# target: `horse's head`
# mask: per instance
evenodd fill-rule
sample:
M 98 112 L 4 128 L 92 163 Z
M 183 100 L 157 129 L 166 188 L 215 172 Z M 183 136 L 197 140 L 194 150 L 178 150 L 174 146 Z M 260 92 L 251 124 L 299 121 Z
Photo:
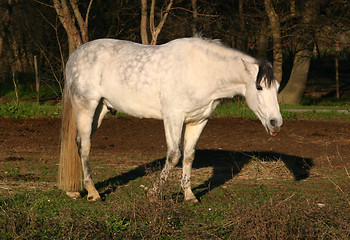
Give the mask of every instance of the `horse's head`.
M 252 76 L 250 81 L 247 85 L 245 96 L 247 103 L 249 107 L 255 114 L 260 120 L 264 126 L 266 130 L 270 135 L 275 136 L 279 131 L 281 126 L 283 122 L 279 107 L 277 95 L 278 94 L 279 84 L 274 76 L 272 65 L 267 61 L 259 62 L 258 69 L 256 65 L 254 66 L 250 64 L 245 63 L 246 66 L 251 65 L 246 69 L 251 73 L 250 75 Z

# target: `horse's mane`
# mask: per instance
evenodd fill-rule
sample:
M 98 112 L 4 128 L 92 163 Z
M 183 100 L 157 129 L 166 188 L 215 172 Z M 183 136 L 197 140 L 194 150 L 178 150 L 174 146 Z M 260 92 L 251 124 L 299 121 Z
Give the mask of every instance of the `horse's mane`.
M 204 37 L 203 37 L 201 33 L 195 33 L 193 37 L 193 39 L 197 39 L 202 40 L 209 43 L 213 43 L 221 46 L 224 46 L 222 41 L 219 39 L 212 39 Z
M 257 75 L 256 84 L 257 89 L 259 90 L 260 89 L 261 91 L 261 83 L 263 79 L 265 79 L 265 83 L 268 89 L 269 87 L 270 89 L 272 82 L 276 81 L 274 74 L 273 68 L 270 62 L 266 60 L 263 61 L 260 61 L 258 62 L 259 66 L 259 71 Z
M 204 46 L 207 50 L 207 53 L 210 53 L 216 56 L 221 58 L 223 61 L 227 57 L 241 59 L 243 59 L 249 62 L 253 61 L 254 59 L 250 56 L 249 55 L 238 50 L 227 46 L 219 39 L 214 39 L 206 38 L 197 33 L 191 38 L 201 44 L 198 45 Z
M 243 60 L 252 61 L 252 60 L 257 64 L 259 65 L 259 70 L 257 75 L 256 84 L 257 89 L 262 89 L 261 87 L 261 83 L 265 78 L 265 83 L 268 89 L 269 88 L 270 88 L 273 82 L 276 81 L 274 74 L 273 68 L 270 62 L 266 60 L 258 60 L 238 50 L 230 48 L 224 45 L 221 40 L 217 39 L 211 39 L 203 37 L 200 33 L 196 33 L 193 37 L 193 39 L 195 39 L 202 42 L 202 43 L 206 44 L 211 47 L 209 49 L 214 51 L 212 53 L 216 55 L 221 55 L 221 57 L 225 57 L 226 54 L 230 54 L 231 57 L 233 52 L 237 55 L 236 57 L 241 59 Z M 225 51 L 228 50 L 230 51 Z

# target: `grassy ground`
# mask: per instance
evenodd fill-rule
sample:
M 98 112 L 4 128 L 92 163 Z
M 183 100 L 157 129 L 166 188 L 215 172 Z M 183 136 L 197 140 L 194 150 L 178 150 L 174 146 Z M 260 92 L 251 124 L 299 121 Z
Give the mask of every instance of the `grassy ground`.
M 289 178 L 271 178 L 271 169 L 285 165 L 276 161 L 273 166 L 268 166 L 265 161 L 256 158 L 246 169 L 256 172 L 248 177 L 241 176 L 213 190 L 208 186 L 193 189 L 196 195 L 204 189 L 209 193 L 202 196 L 200 206 L 182 203 L 183 197 L 178 188 L 177 181 L 171 180 L 158 203 L 150 203 L 145 196 L 142 186 L 150 185 L 157 174 L 146 168 L 148 174 L 142 178 L 137 178 L 125 185 L 107 186 L 99 190 L 108 196 L 104 202 L 90 203 L 84 199 L 75 201 L 68 198 L 55 187 L 52 177 L 54 168 L 47 168 L 43 174 L 52 180 L 40 184 L 34 184 L 25 176 L 21 175 L 16 167 L 9 167 L 10 174 L 0 173 L 2 180 L 8 180 L 12 185 L 0 184 L 0 239 L 7 239 L 197 239 L 350 239 L 349 219 L 350 214 L 349 175 L 345 170 L 338 170 L 324 174 L 319 171 L 319 176 L 297 182 Z M 103 161 L 96 170 L 96 179 L 106 175 Z M 18 185 L 28 185 L 27 190 L 15 190 Z M 178 167 L 170 177 L 174 179 L 181 171 Z M 195 175 L 194 181 L 205 181 L 202 176 Z

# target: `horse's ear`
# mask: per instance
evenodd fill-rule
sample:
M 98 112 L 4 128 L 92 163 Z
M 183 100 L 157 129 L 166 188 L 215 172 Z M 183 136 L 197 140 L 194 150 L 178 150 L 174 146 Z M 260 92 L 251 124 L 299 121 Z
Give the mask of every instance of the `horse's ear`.
M 259 68 L 257 63 L 248 61 L 243 59 L 241 59 L 242 62 L 246 70 L 251 76 L 255 78 L 255 75 L 256 77 L 259 71 Z

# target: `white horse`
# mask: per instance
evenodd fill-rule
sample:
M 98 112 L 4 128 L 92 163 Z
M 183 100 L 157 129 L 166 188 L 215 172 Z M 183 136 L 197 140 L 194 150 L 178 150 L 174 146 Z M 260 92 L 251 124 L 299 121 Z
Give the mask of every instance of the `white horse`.
M 236 95 L 244 96 L 249 107 L 261 121 L 267 132 L 274 136 L 280 129 L 282 122 L 277 96 L 279 85 L 274 76 L 271 64 L 266 61 L 259 61 L 243 53 L 224 46 L 218 42 L 194 37 L 175 40 L 163 45 L 154 46 L 144 45 L 122 40 L 102 39 L 86 43 L 73 52 L 67 63 L 61 141 L 60 174 L 60 187 L 72 198 L 79 198 L 79 177 L 82 165 L 84 186 L 88 192 L 88 200 L 92 201 L 101 200 L 100 196 L 93 183 L 89 165 L 90 137 L 97 128 L 108 111 L 119 111 L 135 117 L 162 119 L 164 123 L 167 147 L 166 163 L 158 179 L 149 193 L 154 196 L 158 193 L 166 180 L 170 170 L 178 164 L 181 154 L 179 146 L 183 127 L 184 127 L 183 162 L 183 170 L 181 182 L 185 201 L 199 203 L 191 189 L 191 169 L 195 154 L 195 148 L 199 137 L 210 116 L 222 98 L 231 98 Z

